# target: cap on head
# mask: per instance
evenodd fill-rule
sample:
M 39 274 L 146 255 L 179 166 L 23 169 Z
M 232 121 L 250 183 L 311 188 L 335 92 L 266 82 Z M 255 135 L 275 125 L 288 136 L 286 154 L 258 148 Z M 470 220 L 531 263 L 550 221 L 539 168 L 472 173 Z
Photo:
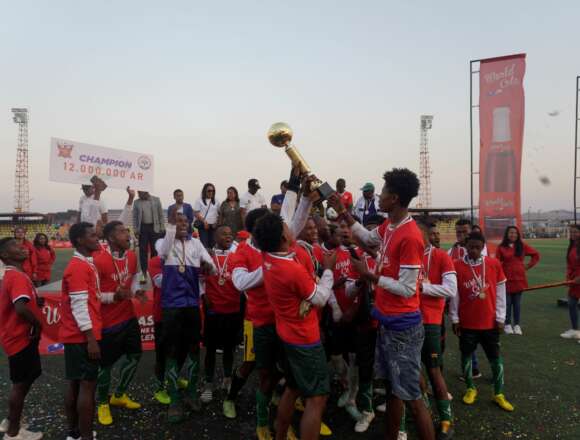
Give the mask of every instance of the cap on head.
M 366 183 L 365 183 L 361 189 L 361 191 L 365 192 L 370 191 L 374 191 L 375 189 L 374 183 L 368 182 Z

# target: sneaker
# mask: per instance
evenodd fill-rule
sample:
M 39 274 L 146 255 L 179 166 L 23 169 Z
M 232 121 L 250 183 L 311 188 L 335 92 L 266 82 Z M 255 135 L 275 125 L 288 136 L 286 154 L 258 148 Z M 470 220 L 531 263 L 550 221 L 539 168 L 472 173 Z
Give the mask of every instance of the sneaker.
M 168 405 L 171 403 L 171 399 L 166 390 L 162 389 L 163 390 L 159 390 L 154 393 L 154 397 L 159 403 L 164 405 Z
M 398 435 L 397 440 L 407 440 L 407 433 L 402 431 L 399 431 Z
M 493 402 L 497 404 L 500 408 L 508 412 L 513 412 L 514 408 L 512 404 L 506 400 L 505 396 L 502 394 L 498 394 L 493 397 Z
M 268 426 L 261 426 L 256 428 L 256 433 L 258 440 L 273 440 L 273 439 L 272 435 Z
M 367 431 L 371 423 L 375 416 L 374 412 L 372 412 L 363 411 L 362 416 L 356 424 L 354 430 L 358 433 L 362 433 Z
M 126 393 L 125 393 L 118 397 L 114 393 L 110 399 L 110 404 L 113 406 L 122 407 L 128 409 L 141 409 L 141 404 L 132 400 Z
M 504 333 L 507 334 L 513 334 L 514 332 L 514 330 L 510 324 L 506 324 L 504 328 Z
M 43 438 L 43 433 L 39 432 L 33 432 L 23 428 L 21 428 L 16 436 L 9 436 L 8 434 L 4 434 L 4 439 L 7 440 L 39 440 Z
M 329 427 L 328 425 L 323 422 L 321 422 L 320 432 L 320 436 L 330 436 L 332 435 L 332 431 Z
M 6 418 L 1 421 L 0 423 L 0 433 L 5 433 L 8 431 L 9 427 L 9 420 Z M 30 426 L 29 425 L 25 419 L 26 418 L 21 418 L 20 427 L 22 429 L 26 429 Z
M 346 411 L 351 417 L 355 422 L 359 422 L 363 417 L 363 415 L 358 409 L 356 405 L 356 404 L 350 402 L 344 407 Z
M 378 405 L 376 408 L 377 411 L 383 413 L 387 412 L 386 411 L 386 403 L 385 403 Z
M 565 339 L 577 339 L 575 337 L 577 330 L 571 329 L 570 329 L 560 334 L 560 338 L 561 337 Z
M 441 422 L 439 429 L 437 433 L 437 440 L 449 440 L 453 438 L 454 432 L 451 422 L 447 421 L 443 422 Z
M 515 325 L 513 328 L 513 333 L 516 335 L 523 335 L 523 333 L 521 327 L 519 325 Z
M 202 403 L 208 403 L 212 401 L 213 399 L 213 385 L 210 383 L 206 383 L 200 397 Z
M 468 388 L 463 398 L 463 402 L 468 405 L 472 405 L 475 403 L 478 394 L 477 389 L 473 388 Z
M 107 426 L 112 424 L 113 422 L 109 404 L 104 403 L 106 404 L 99 404 L 97 410 L 98 418 L 98 422 L 102 425 Z
M 223 403 L 223 413 L 226 418 L 231 419 L 235 419 L 237 416 L 235 405 L 234 401 L 229 400 L 225 400 Z

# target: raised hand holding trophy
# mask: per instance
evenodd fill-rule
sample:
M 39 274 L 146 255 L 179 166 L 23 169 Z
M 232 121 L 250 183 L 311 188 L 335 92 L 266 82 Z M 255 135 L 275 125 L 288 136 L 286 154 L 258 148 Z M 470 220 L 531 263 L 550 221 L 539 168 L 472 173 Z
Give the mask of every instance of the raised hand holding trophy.
M 273 124 L 268 131 L 268 138 L 271 144 L 279 148 L 284 148 L 284 150 L 292 162 L 293 166 L 298 168 L 301 174 L 312 175 L 311 169 L 296 147 L 291 143 L 293 132 L 289 125 L 283 122 L 279 122 Z M 326 182 L 323 182 L 317 178 L 310 183 L 311 194 L 310 198 L 315 202 L 328 199 L 327 198 L 336 191 Z

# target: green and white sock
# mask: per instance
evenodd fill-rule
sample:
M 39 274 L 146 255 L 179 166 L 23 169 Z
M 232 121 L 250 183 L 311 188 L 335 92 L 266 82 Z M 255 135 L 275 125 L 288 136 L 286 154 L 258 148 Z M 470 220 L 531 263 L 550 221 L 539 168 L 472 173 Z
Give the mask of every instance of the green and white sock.
M 490 361 L 493 378 L 494 386 L 494 391 L 495 395 L 503 394 L 504 388 L 504 368 L 503 359 L 501 356 L 496 359 Z
M 111 374 L 112 366 L 108 367 L 101 367 L 99 370 L 97 380 L 97 390 L 96 388 L 97 402 L 99 404 L 107 404 L 109 401 L 109 392 L 111 381 Z
M 120 378 L 118 386 L 115 395 L 119 397 L 126 393 L 127 390 L 135 375 L 141 356 L 140 352 L 135 354 L 127 354 L 124 359 L 121 365 L 120 370 Z

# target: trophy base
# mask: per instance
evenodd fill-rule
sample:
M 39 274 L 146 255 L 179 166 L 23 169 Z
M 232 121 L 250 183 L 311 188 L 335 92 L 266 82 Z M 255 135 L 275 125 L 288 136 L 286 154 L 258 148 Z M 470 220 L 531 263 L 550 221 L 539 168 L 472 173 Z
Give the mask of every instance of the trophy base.
M 328 197 L 336 191 L 326 182 L 324 182 L 314 190 L 311 192 L 310 198 L 312 201 L 314 203 L 328 199 Z

